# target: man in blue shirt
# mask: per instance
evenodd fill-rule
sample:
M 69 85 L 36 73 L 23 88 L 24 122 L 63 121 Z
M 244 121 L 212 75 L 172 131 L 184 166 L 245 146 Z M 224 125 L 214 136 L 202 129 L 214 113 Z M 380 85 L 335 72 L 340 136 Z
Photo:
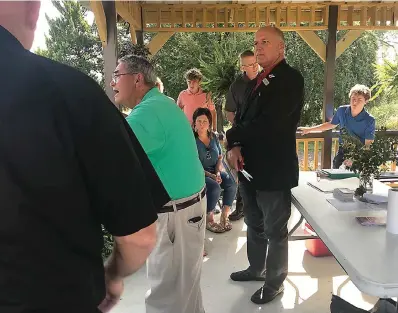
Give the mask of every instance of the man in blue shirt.
M 342 141 L 342 130 L 345 129 L 349 134 L 358 138 L 365 145 L 369 145 L 373 142 L 375 134 L 375 118 L 367 112 L 364 107 L 371 97 L 371 92 L 369 88 L 363 85 L 358 84 L 351 88 L 349 95 L 350 99 L 350 105 L 340 106 L 337 110 L 331 121 L 323 123 L 323 124 L 311 127 L 300 127 L 299 130 L 301 130 L 304 135 L 313 132 L 321 132 L 333 129 L 340 125 L 340 131 L 339 141 L 340 147 L 333 161 L 333 168 L 338 169 L 344 161 L 344 155 L 341 147 Z

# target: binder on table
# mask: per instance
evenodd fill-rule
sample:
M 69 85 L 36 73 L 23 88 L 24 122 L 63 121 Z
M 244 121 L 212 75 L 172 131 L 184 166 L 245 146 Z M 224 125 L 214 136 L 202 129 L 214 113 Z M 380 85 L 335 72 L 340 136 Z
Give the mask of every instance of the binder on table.
M 359 174 L 354 173 L 354 172 L 343 169 L 324 169 L 322 170 L 321 170 L 328 178 L 333 179 L 342 179 L 354 177 L 359 177 Z

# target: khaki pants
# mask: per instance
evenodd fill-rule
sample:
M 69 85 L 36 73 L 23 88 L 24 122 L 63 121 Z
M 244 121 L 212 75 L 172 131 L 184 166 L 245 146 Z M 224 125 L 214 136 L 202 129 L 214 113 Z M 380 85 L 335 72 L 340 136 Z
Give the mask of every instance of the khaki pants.
M 147 271 L 150 287 L 146 297 L 146 313 L 204 313 L 200 284 L 201 271 L 202 267 L 205 232 L 206 196 L 197 203 L 185 209 L 168 213 L 164 213 L 158 214 L 157 229 L 157 243 L 147 262 Z M 175 204 L 183 202 L 198 195 L 197 193 L 191 197 L 170 202 L 175 205 Z M 200 217 L 199 221 L 190 221 L 190 219 Z

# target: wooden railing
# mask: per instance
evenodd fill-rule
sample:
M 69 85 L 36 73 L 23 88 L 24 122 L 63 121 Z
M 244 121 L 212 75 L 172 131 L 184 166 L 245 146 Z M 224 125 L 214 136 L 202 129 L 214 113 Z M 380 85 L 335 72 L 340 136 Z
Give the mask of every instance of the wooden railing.
M 296 138 L 296 149 L 299 159 L 299 164 L 300 170 L 305 171 L 313 171 L 322 168 L 323 145 L 324 141 L 323 134 L 318 133 L 314 133 L 303 136 L 301 133 L 297 133 Z M 337 153 L 339 144 L 338 141 L 338 132 L 334 131 L 332 134 L 332 152 L 331 154 L 332 160 Z M 389 171 L 396 171 L 396 162 L 390 162 L 386 165 Z M 398 137 L 398 131 L 389 131 L 392 135 Z

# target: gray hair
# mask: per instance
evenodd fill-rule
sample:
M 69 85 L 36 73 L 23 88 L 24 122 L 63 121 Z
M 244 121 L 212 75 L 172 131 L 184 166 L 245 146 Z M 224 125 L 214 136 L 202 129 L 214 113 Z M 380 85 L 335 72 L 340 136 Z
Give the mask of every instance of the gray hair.
M 155 70 L 153 66 L 148 60 L 143 57 L 135 55 L 127 55 L 119 59 L 119 63 L 123 63 L 126 65 L 127 69 L 130 73 L 140 73 L 143 75 L 145 84 L 149 86 L 150 87 L 154 87 L 157 81 L 157 76 Z

